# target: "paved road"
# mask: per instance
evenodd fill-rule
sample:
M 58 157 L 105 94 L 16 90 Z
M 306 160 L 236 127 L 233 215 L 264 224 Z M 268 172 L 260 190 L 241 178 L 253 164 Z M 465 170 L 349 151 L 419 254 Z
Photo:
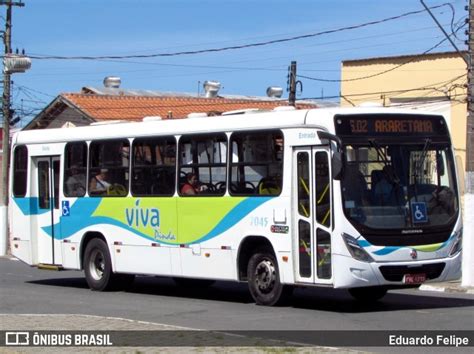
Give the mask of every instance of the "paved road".
M 0 258 L 0 314 L 73 314 L 103 316 L 198 329 L 223 330 L 380 330 L 474 330 L 474 295 L 430 292 L 417 290 L 407 290 L 391 292 L 380 302 L 372 305 L 363 305 L 356 302 L 344 291 L 328 289 L 297 289 L 289 306 L 278 308 L 255 306 L 244 284 L 219 282 L 207 289 L 192 289 L 177 287 L 171 279 L 154 277 L 138 277 L 130 291 L 105 293 L 89 290 L 81 272 L 67 271 L 60 272 L 40 270 L 6 258 Z
M 255 306 L 248 292 L 246 284 L 220 282 L 207 289 L 192 289 L 177 287 L 171 279 L 152 277 L 139 277 L 129 292 L 94 292 L 89 290 L 82 273 L 73 271 L 47 271 L 29 267 L 19 262 L 2 258 L 0 262 L 0 313 L 11 314 L 31 313 L 78 314 L 99 315 L 132 319 L 200 329 L 256 330 L 293 329 L 341 329 L 352 330 L 359 329 L 372 330 L 383 329 L 394 330 L 398 329 L 415 330 L 419 329 L 450 330 L 474 329 L 474 296 L 470 294 L 452 294 L 406 290 L 389 293 L 381 302 L 371 305 L 358 304 L 344 291 L 328 289 L 297 289 L 289 306 L 278 308 Z

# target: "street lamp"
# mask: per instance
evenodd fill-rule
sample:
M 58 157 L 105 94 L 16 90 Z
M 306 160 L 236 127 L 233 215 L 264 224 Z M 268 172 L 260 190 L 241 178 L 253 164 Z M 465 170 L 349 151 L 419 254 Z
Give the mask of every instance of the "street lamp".
M 10 107 L 11 92 L 11 82 L 10 75 L 16 73 L 23 73 L 31 67 L 31 59 L 23 54 L 12 54 L 9 49 L 5 54 L 3 60 L 4 87 L 2 105 L 3 103 L 3 130 L 2 153 L 2 169 L 0 211 L 0 256 L 5 255 L 8 248 L 8 219 L 7 215 L 8 205 L 8 175 L 10 151 L 10 126 L 12 119 L 12 111 Z

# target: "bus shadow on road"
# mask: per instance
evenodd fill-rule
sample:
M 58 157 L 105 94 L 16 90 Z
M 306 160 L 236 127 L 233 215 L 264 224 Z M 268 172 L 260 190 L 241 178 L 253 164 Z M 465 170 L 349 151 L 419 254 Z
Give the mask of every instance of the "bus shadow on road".
M 444 296 L 427 295 L 426 293 L 417 290 L 401 291 L 390 291 L 381 300 L 370 303 L 366 303 L 354 300 L 345 289 L 302 288 L 295 291 L 289 305 L 295 308 L 334 312 L 353 313 L 378 312 L 387 312 L 403 310 L 416 310 L 446 308 L 474 307 L 474 299 L 464 298 L 452 293 L 450 297 Z
M 26 283 L 33 284 L 51 286 L 55 286 L 68 288 L 85 289 L 89 289 L 88 285 L 85 278 L 77 277 L 73 277 L 69 278 L 53 278 L 29 281 Z
M 197 284 L 193 286 L 177 285 L 172 278 L 167 277 L 149 276 L 137 276 L 134 282 L 128 289 L 123 291 L 127 293 L 173 297 L 215 301 L 219 301 L 241 303 L 254 303 L 245 283 L 223 282 L 216 282 L 215 285 L 207 286 L 200 286 Z M 80 277 L 75 278 L 53 278 L 29 281 L 28 283 L 32 284 L 80 289 L 89 289 L 86 280 Z
M 198 284 L 194 285 L 177 285 L 172 278 L 162 277 L 137 277 L 132 288 L 127 291 L 137 294 L 155 295 L 160 296 L 186 298 L 203 300 L 242 303 L 253 303 L 253 299 L 248 291 L 247 283 L 223 282 L 220 281 L 208 286 L 202 286 Z
M 356 301 L 350 296 L 346 290 L 319 288 L 311 288 L 296 288 L 285 307 L 311 310 L 348 313 L 383 312 L 406 310 L 416 310 L 446 308 L 474 307 L 474 298 L 470 299 L 453 293 L 448 296 L 432 293 L 428 294 L 417 290 L 391 291 L 381 300 L 371 303 L 364 303 Z M 136 294 L 150 295 L 216 301 L 231 302 L 245 304 L 253 304 L 254 302 L 248 290 L 246 283 L 239 283 L 218 281 L 213 285 L 205 287 L 177 285 L 171 278 L 147 276 L 137 276 L 135 282 L 126 292 Z M 57 278 L 28 281 L 33 284 L 88 290 L 88 285 L 83 277 L 72 277 L 70 278 Z

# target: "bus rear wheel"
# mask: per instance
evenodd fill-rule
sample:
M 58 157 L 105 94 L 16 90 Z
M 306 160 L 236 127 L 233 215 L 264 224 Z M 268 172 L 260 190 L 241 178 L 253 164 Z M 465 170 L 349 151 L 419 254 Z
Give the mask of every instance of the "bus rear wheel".
M 254 254 L 249 261 L 247 270 L 249 290 L 253 298 L 258 305 L 270 306 L 281 305 L 286 302 L 292 291 L 292 287 L 284 285 L 280 282 L 280 279 L 278 265 L 275 256 L 267 250 L 261 250 Z
M 134 275 L 128 274 L 117 274 L 113 273 L 112 268 L 110 253 L 106 243 L 102 239 L 95 238 L 87 244 L 84 255 L 84 270 L 87 283 L 92 290 L 102 291 L 111 290 L 117 290 L 121 288 L 125 288 L 130 286 L 134 279 Z
M 380 286 L 372 286 L 374 287 L 369 287 L 353 288 L 348 290 L 351 296 L 358 301 L 367 303 L 374 302 L 379 300 L 385 296 L 387 292 L 387 288 Z

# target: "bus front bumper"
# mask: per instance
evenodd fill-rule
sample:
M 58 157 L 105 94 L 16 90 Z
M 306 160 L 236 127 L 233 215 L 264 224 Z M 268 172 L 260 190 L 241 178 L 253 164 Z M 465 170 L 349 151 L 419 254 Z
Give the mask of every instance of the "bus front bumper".
M 334 266 L 335 270 L 334 283 L 334 288 L 348 288 L 374 286 L 400 287 L 415 286 L 425 283 L 441 282 L 459 279 L 461 275 L 462 253 L 460 252 L 452 257 L 420 261 L 400 262 L 372 262 L 368 263 L 359 261 L 347 256 L 333 255 L 339 259 L 335 259 Z

